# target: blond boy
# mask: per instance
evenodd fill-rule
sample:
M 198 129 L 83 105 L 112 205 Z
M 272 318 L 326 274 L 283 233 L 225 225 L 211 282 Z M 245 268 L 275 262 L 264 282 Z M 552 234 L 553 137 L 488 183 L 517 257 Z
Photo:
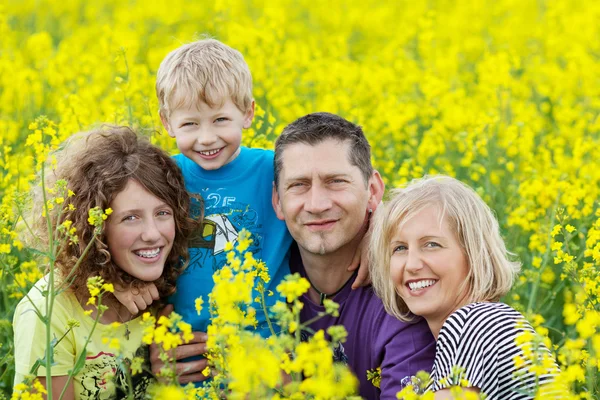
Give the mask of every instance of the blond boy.
M 212 274 L 226 264 L 225 242 L 235 243 L 240 231 L 244 228 L 250 232 L 253 242 L 248 250 L 266 263 L 271 280 L 267 289 L 272 291 L 289 272 L 288 257 L 292 240 L 283 221 L 278 220 L 271 205 L 273 173 L 273 151 L 241 147 L 242 130 L 250 127 L 254 116 L 254 101 L 252 95 L 252 76 L 241 53 L 216 40 L 206 39 L 181 46 L 167 55 L 161 64 L 157 76 L 156 90 L 159 101 L 161 121 L 171 137 L 175 138 L 181 154 L 174 156 L 183 173 L 187 189 L 202 196 L 204 200 L 204 227 L 190 242 L 190 264 L 177 283 L 177 292 L 171 299 L 176 311 L 192 324 L 194 331 L 205 332 L 210 319 L 207 307 L 198 315 L 195 306 L 195 299 L 202 296 L 205 302 L 214 285 Z M 258 332 L 265 336 L 269 335 L 265 314 L 257 307 Z

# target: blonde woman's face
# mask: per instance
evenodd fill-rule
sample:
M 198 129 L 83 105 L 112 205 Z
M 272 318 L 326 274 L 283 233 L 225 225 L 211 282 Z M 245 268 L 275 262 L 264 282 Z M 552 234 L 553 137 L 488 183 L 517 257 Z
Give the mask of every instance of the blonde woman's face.
M 431 322 L 442 324 L 449 315 L 466 303 L 467 286 L 463 285 L 468 273 L 468 261 L 456 236 L 446 218 L 440 219 L 439 207 L 431 205 L 425 208 L 404 224 L 401 230 L 396 232 L 393 236 L 390 244 L 390 274 L 398 293 L 412 312 L 425 318 L 431 326 Z

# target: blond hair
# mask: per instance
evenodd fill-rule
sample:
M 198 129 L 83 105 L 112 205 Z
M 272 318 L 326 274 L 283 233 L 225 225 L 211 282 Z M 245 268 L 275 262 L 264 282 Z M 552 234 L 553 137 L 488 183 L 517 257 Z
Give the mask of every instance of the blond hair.
M 252 95 L 252 77 L 248 66 L 240 52 L 214 39 L 204 39 L 195 42 L 183 45 L 169 53 L 162 62 L 157 73 L 156 91 L 159 103 L 159 112 L 161 116 L 168 119 L 172 111 L 180 107 L 196 105 L 203 101 L 211 107 L 222 106 L 225 101 L 230 98 L 240 111 L 244 113 L 250 109 L 253 100 Z
M 381 298 L 388 313 L 404 321 L 412 319 L 409 309 L 397 293 L 390 275 L 391 240 L 406 222 L 428 206 L 437 205 L 440 209 L 440 218 L 446 218 L 460 243 L 469 264 L 468 274 L 464 286 L 467 290 L 467 302 L 497 301 L 509 291 L 515 277 L 520 269 L 520 263 L 511 261 L 500 233 L 498 223 L 492 211 L 474 190 L 467 185 L 453 178 L 445 176 L 427 176 L 413 181 L 404 187 L 392 191 L 391 199 L 377 210 L 374 220 L 373 231 L 370 246 L 370 272 L 375 292 Z

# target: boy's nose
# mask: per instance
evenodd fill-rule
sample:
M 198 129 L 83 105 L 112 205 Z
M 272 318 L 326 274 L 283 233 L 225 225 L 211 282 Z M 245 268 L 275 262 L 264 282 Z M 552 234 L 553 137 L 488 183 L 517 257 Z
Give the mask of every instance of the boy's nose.
M 207 146 L 212 144 L 216 142 L 217 137 L 208 130 L 200 130 L 199 135 L 198 133 L 197 141 L 200 145 Z

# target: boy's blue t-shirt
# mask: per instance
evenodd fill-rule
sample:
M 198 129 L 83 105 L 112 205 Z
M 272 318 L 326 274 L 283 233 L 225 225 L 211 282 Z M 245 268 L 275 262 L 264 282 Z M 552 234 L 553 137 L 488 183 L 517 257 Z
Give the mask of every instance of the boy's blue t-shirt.
M 292 239 L 284 222 L 277 218 L 271 203 L 272 185 L 274 174 L 273 164 L 274 152 L 266 150 L 241 147 L 240 154 L 231 162 L 216 170 L 204 170 L 193 161 L 181 154 L 173 157 L 181 169 L 188 191 L 202 195 L 205 208 L 203 226 L 192 237 L 189 244 L 190 262 L 183 274 L 178 279 L 176 292 L 171 298 L 176 312 L 183 316 L 184 320 L 192 325 L 193 330 L 206 332 L 210 317 L 208 303 L 208 295 L 212 290 L 214 285 L 212 274 L 226 264 L 224 246 L 227 241 L 235 242 L 240 231 L 244 228 L 252 234 L 253 243 L 248 250 L 252 252 L 255 259 L 265 261 L 271 279 L 266 289 L 275 292 L 275 288 L 289 272 L 289 252 Z M 270 335 L 264 314 L 258 303 L 253 305 L 257 312 L 256 316 L 258 323 L 257 331 L 265 337 Z M 195 299 L 200 296 L 204 299 L 205 306 L 199 316 L 195 308 Z M 268 304 L 274 303 L 275 296 L 269 297 L 265 296 Z M 258 293 L 254 293 L 253 299 L 257 297 Z

